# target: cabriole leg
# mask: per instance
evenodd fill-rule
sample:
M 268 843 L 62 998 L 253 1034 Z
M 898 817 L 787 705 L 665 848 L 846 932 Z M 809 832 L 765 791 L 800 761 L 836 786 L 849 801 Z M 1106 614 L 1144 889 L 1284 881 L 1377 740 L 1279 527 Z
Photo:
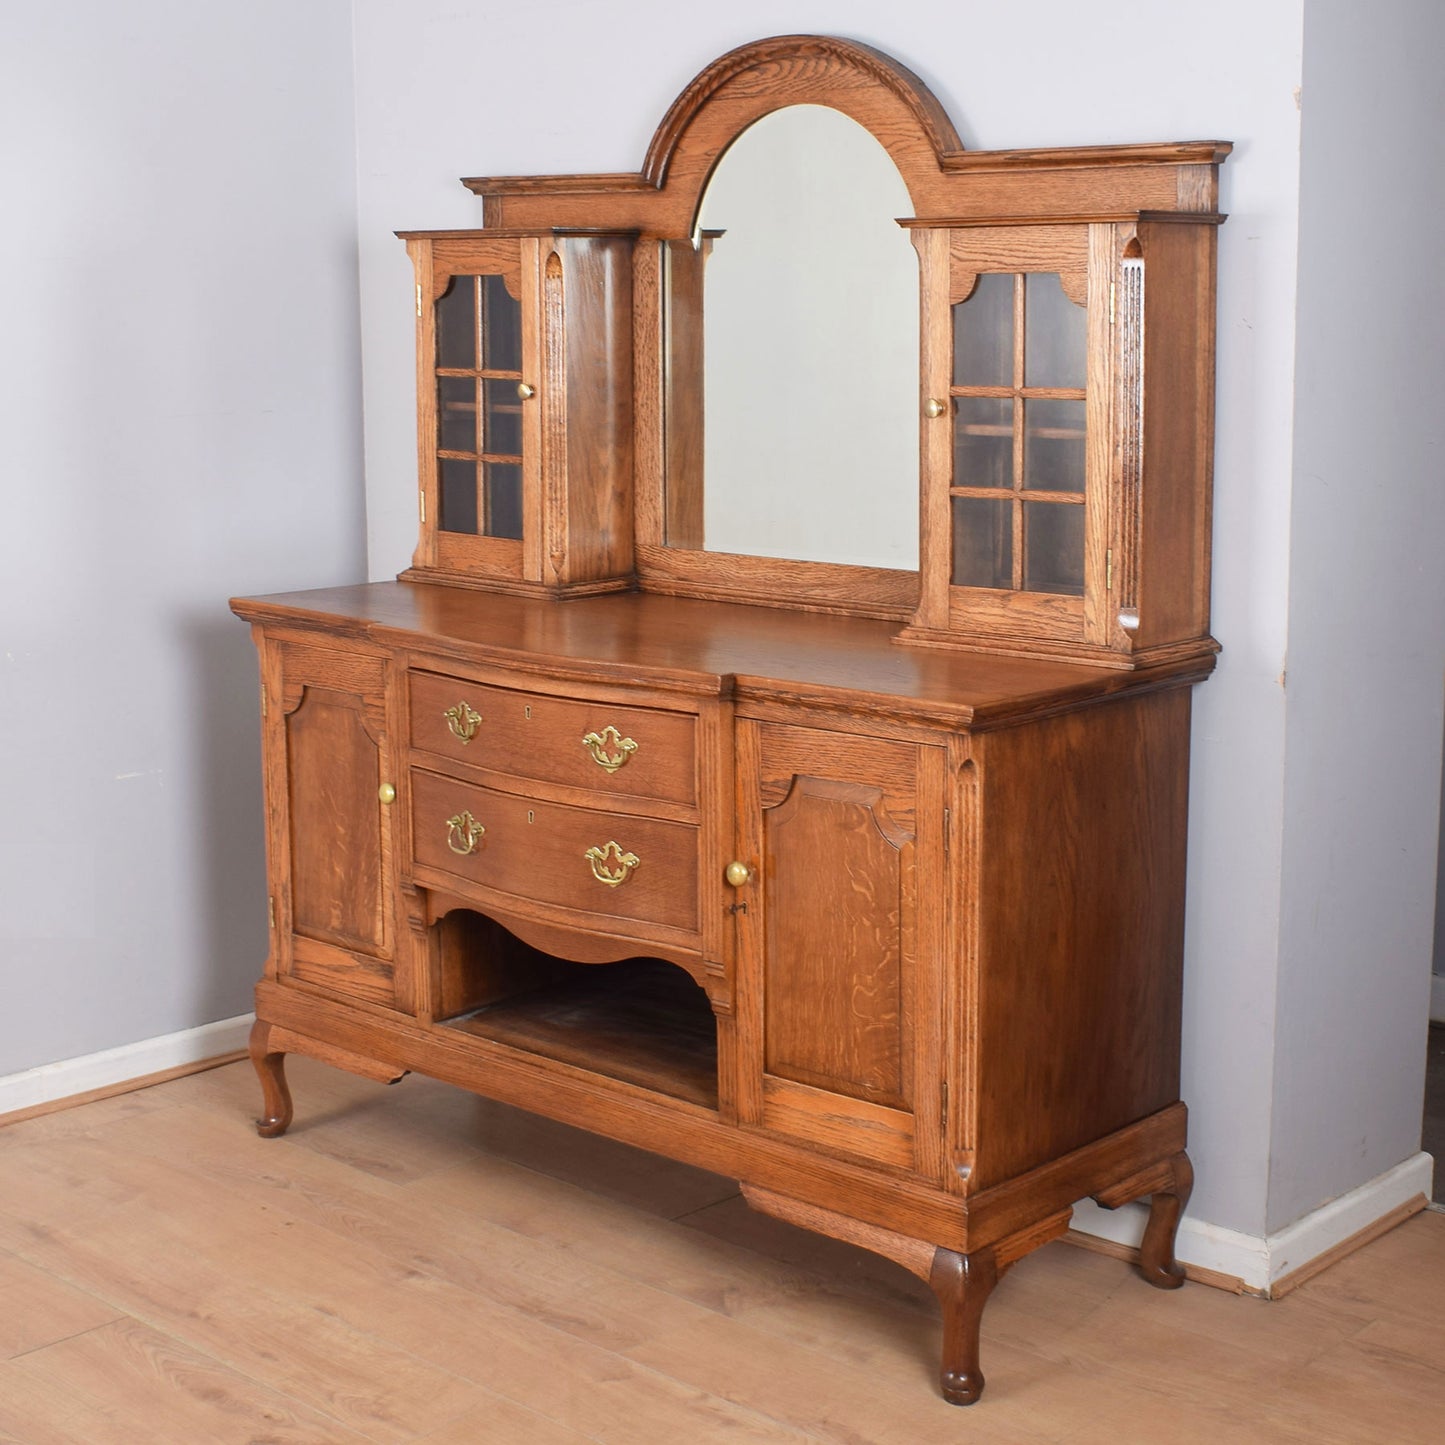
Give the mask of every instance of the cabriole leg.
M 940 1247 L 935 1253 L 929 1281 L 943 1309 L 943 1333 L 941 1376 L 942 1395 L 950 1404 L 967 1405 L 979 1400 L 985 1381 L 979 1364 L 980 1328 L 983 1309 L 1000 1275 L 992 1249 L 984 1249 L 965 1255 Z
M 1175 1244 L 1179 1220 L 1192 1191 L 1193 1169 L 1186 1153 L 1181 1151 L 1168 1162 L 1168 1180 L 1151 1193 L 1149 1216 L 1140 1250 L 1140 1269 L 1145 1279 L 1156 1287 L 1164 1289 L 1178 1288 L 1185 1280 L 1184 1270 L 1175 1257 Z
M 285 1132 L 293 1118 L 293 1104 L 284 1071 L 285 1053 L 269 1050 L 270 1025 L 258 1019 L 254 1024 L 249 1036 L 249 1054 L 261 1084 L 263 1095 L 263 1116 L 256 1121 L 257 1132 L 264 1138 L 277 1137 Z

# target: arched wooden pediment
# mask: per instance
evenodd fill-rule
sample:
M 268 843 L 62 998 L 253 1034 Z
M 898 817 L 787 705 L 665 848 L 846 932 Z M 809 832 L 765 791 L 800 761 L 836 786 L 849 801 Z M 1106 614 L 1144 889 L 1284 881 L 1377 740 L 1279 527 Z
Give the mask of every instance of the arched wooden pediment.
M 730 144 L 756 121 L 781 108 L 804 104 L 828 106 L 850 116 L 878 139 L 898 166 L 911 193 L 941 172 L 944 155 L 963 150 L 956 132 L 945 111 L 921 79 L 899 62 L 864 44 L 831 37 L 796 35 L 767 38 L 735 49 L 705 68 L 678 97 L 657 129 L 643 165 L 642 176 L 652 186 L 692 196 L 694 210 L 710 172 Z
M 1141 211 L 1212 213 L 1218 197 L 1214 169 L 1230 147 L 1214 141 L 1018 151 L 965 151 L 944 108 L 920 78 L 900 62 L 860 42 L 825 36 L 792 35 L 767 38 L 737 48 L 707 66 L 684 89 L 658 125 L 640 172 L 614 174 L 471 178 L 462 183 L 483 198 L 485 227 L 526 231 L 584 229 L 636 231 L 644 236 L 680 239 L 687 235 L 709 176 L 729 145 L 756 121 L 786 106 L 809 104 L 836 108 L 869 130 L 889 154 L 907 186 L 917 219 L 935 225 L 954 218 L 1025 219 L 1033 217 L 1112 218 Z

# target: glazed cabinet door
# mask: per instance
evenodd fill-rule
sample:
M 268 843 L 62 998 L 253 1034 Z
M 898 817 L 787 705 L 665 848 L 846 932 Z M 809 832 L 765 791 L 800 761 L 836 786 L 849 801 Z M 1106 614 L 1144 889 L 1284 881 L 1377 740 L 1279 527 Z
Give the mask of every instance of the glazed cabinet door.
M 743 1121 L 826 1148 L 933 1177 L 941 1177 L 942 962 L 947 888 L 944 880 L 943 749 L 918 744 L 742 719 L 738 724 L 739 858 L 751 875 L 736 891 L 739 952 L 740 1114 Z
M 631 236 L 455 232 L 406 234 L 416 274 L 420 542 L 413 562 L 419 571 L 450 578 L 485 579 L 500 590 L 553 592 L 613 590 L 630 585 L 632 529 Z
M 925 551 L 919 621 L 927 630 L 962 632 L 1027 649 L 1116 645 L 1118 641 L 1109 606 L 1116 566 L 1110 528 L 1116 469 L 1113 456 L 1115 301 L 1121 264 L 1117 227 L 1106 225 L 975 226 L 917 234 L 925 276 L 924 427 Z
M 386 702 L 389 664 L 379 655 L 335 651 L 288 640 L 264 642 L 267 800 L 275 975 L 386 1006 L 394 1004 L 395 922 L 393 825 L 395 794 Z

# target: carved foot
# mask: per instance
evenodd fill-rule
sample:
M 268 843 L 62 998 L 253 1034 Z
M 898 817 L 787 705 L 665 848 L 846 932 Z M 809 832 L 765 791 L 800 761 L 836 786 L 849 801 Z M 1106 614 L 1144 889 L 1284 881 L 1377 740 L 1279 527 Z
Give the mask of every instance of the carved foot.
M 1179 1220 L 1192 1191 L 1193 1169 L 1186 1153 L 1180 1151 L 1168 1164 L 1170 1179 L 1164 1187 L 1156 1188 L 1151 1196 L 1150 1211 L 1140 1251 L 1140 1270 L 1147 1282 L 1160 1289 L 1174 1289 L 1182 1285 L 1185 1278 L 1184 1270 L 1175 1257 L 1175 1244 Z
M 256 1122 L 257 1131 L 263 1137 L 270 1138 L 282 1135 L 293 1119 L 293 1104 L 284 1071 L 285 1053 L 269 1049 L 270 1026 L 258 1019 L 254 1024 L 249 1036 L 249 1054 L 262 1086 L 264 1114 Z
M 943 1398 L 954 1405 L 970 1405 L 978 1400 L 986 1382 L 979 1365 L 980 1328 L 983 1309 L 1000 1275 L 992 1249 L 984 1249 L 965 1255 L 939 1247 L 935 1252 L 929 1282 L 942 1306 L 944 1327 L 940 1381 Z
M 1150 1211 L 1140 1249 L 1139 1268 L 1145 1280 L 1159 1289 L 1175 1289 L 1184 1283 L 1185 1273 L 1175 1258 L 1175 1244 L 1179 1220 L 1192 1191 L 1193 1169 L 1186 1153 L 1182 1151 L 1094 1196 L 1101 1206 L 1112 1209 L 1146 1196 L 1150 1196 Z

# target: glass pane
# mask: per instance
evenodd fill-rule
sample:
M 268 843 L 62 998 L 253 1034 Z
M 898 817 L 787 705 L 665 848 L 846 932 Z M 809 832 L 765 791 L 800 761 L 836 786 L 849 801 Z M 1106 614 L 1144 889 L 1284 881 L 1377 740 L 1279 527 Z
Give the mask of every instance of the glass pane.
M 481 278 L 483 288 L 482 305 L 482 365 L 484 369 L 515 372 L 520 373 L 522 367 L 521 326 L 521 303 L 508 293 L 501 275 L 490 275 Z
M 486 536 L 522 539 L 522 469 L 519 463 L 483 463 L 486 498 Z
M 483 380 L 482 384 L 484 408 L 483 444 L 481 450 L 491 455 L 520 456 L 522 451 L 521 401 L 514 381 Z
M 477 485 L 476 463 L 468 461 L 442 459 L 439 464 L 440 476 L 440 512 L 439 527 L 444 531 L 475 534 L 478 530 Z
M 1057 273 L 1029 273 L 1025 283 L 1025 385 L 1033 387 L 1068 388 L 1084 389 L 1086 382 L 1086 311 L 1067 297 Z
M 1007 386 L 1013 383 L 1013 275 L 990 273 L 979 275 L 975 289 L 968 299 L 953 306 L 953 345 L 954 363 L 953 384 L 957 386 Z
M 469 452 L 476 452 L 476 406 L 475 383 L 470 377 L 439 377 L 438 382 L 438 445 L 441 450 Z
M 1040 502 L 1025 505 L 1026 540 L 1024 588 L 1030 591 L 1082 596 L 1084 565 L 1084 505 Z
M 1008 499 L 954 497 L 953 502 L 953 585 L 1009 588 L 1012 584 L 1012 528 L 1013 502 Z
M 1083 493 L 1085 486 L 1085 402 L 1047 399 L 1030 399 L 1025 402 L 1025 488 Z
M 445 368 L 474 368 L 476 364 L 475 300 L 474 279 L 468 276 L 456 276 L 447 291 L 435 304 L 437 364 Z
M 1013 484 L 1013 400 L 998 398 L 958 397 L 954 399 L 954 486 L 1011 488 Z

